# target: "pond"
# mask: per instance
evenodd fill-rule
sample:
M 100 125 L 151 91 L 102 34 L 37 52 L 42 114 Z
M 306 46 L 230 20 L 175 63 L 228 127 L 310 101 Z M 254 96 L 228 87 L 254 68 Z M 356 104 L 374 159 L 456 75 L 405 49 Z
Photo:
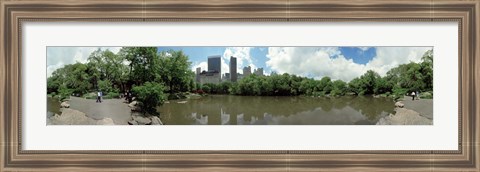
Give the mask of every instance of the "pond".
M 299 96 L 291 97 L 238 96 L 229 95 L 210 95 L 197 99 L 177 100 L 171 101 L 157 108 L 161 115 L 162 122 L 166 125 L 374 125 L 380 118 L 394 112 L 394 103 L 392 99 L 386 98 L 375 98 L 371 96 L 346 96 L 334 98 L 323 97 L 319 98 Z
M 54 115 L 55 114 L 61 114 L 60 108 L 60 104 L 59 100 L 55 98 L 47 97 L 47 118 L 48 118 Z

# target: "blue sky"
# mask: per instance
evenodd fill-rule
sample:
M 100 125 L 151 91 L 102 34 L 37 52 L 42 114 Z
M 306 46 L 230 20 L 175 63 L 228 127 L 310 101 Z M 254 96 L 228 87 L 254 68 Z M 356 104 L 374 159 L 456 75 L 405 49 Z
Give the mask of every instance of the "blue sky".
M 328 76 L 335 80 L 338 79 L 348 81 L 363 74 L 368 70 L 373 70 L 384 76 L 388 70 L 401 64 L 412 62 L 420 62 L 423 54 L 428 50 L 433 49 L 433 47 L 217 47 L 203 47 L 199 46 L 181 47 L 170 47 L 158 47 L 158 51 L 175 50 L 182 50 L 189 58 L 192 63 L 191 68 L 193 72 L 199 66 L 203 70 L 207 69 L 207 56 L 218 55 L 222 56 L 222 73 L 229 72 L 229 66 L 230 56 L 237 57 L 237 71 L 243 74 L 243 67 L 250 66 L 254 69 L 259 68 L 264 68 L 264 72 L 268 75 L 272 72 L 280 73 L 287 73 L 319 79 L 325 76 Z M 50 76 L 53 71 L 67 64 L 71 64 L 77 62 L 86 63 L 90 53 L 99 48 L 104 49 L 108 49 L 115 53 L 119 51 L 122 47 L 47 47 L 47 76 Z
M 163 51 L 174 50 L 181 50 L 189 57 L 194 67 L 201 63 L 206 61 L 208 56 L 217 55 L 224 55 L 224 53 L 228 47 L 158 47 L 159 52 Z M 376 56 L 376 47 L 338 47 L 340 54 L 343 54 L 346 59 L 352 59 L 354 63 L 361 64 L 366 64 Z M 252 58 L 252 63 L 243 63 L 242 62 L 243 66 L 238 66 L 240 69 L 247 66 L 251 66 L 255 68 L 264 68 L 264 71 L 272 72 L 273 70 L 266 63 L 268 59 L 267 55 L 269 47 L 249 47 L 250 49 L 249 53 Z M 223 59 L 227 65 L 229 63 L 229 57 L 224 57 Z M 332 56 L 333 59 L 337 56 Z M 206 69 L 202 67 L 202 70 Z M 222 72 L 225 73 L 226 71 Z

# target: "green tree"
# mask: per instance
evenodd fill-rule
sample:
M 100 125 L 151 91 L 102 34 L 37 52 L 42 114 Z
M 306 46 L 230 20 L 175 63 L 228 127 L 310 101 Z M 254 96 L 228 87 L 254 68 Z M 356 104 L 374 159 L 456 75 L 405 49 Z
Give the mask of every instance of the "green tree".
M 158 74 L 159 60 L 156 47 L 124 47 L 119 51 L 119 55 L 123 58 L 128 62 L 129 70 L 129 85 L 141 85 L 146 82 L 151 82 L 155 80 Z
M 331 93 L 332 96 L 341 96 L 345 95 L 345 94 L 347 91 L 347 83 L 343 82 L 345 81 L 339 80 L 337 80 L 332 83 L 332 88 L 333 86 Z
M 188 56 L 183 53 L 183 51 L 174 51 L 167 51 L 159 53 L 160 61 L 160 65 L 158 71 L 159 76 L 158 80 L 165 83 L 171 93 L 182 91 L 190 91 L 190 81 L 194 79 L 195 74 L 190 69 L 191 62 L 188 61 Z
M 318 90 L 321 90 L 324 94 L 328 94 L 330 93 L 332 89 L 332 85 L 331 78 L 329 77 L 323 77 L 320 81 L 318 86 Z
M 139 106 L 141 110 L 144 114 L 156 115 L 158 116 L 159 114 L 156 109 L 157 105 L 158 106 L 164 105 L 163 104 L 166 99 L 166 97 L 164 93 L 164 87 L 162 84 L 151 82 L 145 82 L 144 84 L 140 86 L 136 86 L 132 88 L 133 93 L 136 97 Z

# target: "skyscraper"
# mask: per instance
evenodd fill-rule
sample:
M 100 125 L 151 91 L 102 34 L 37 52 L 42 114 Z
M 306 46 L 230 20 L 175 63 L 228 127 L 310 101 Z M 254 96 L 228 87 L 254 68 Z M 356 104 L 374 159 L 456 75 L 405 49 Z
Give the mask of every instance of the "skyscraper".
M 254 74 L 258 75 L 259 76 L 263 76 L 264 75 L 263 68 L 258 68 L 254 70 Z
M 232 56 L 230 58 L 230 64 L 229 68 L 230 68 L 229 70 L 230 74 L 230 81 L 232 82 L 236 82 L 238 77 L 237 76 L 237 58 Z
M 221 57 L 220 55 L 217 55 L 213 56 L 209 56 L 208 59 L 208 71 L 215 71 L 221 74 Z
M 243 69 L 243 73 L 244 77 L 246 77 L 251 74 L 251 68 L 249 65 L 248 67 L 244 67 Z
M 200 79 L 201 67 L 197 67 L 196 70 L 196 82 L 199 83 L 200 83 Z

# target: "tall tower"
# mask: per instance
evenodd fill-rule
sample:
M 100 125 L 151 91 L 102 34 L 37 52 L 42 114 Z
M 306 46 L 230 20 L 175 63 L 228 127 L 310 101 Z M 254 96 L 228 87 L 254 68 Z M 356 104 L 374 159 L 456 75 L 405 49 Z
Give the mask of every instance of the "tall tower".
M 196 82 L 199 83 L 200 83 L 200 79 L 201 67 L 197 67 L 196 70 Z
M 230 58 L 230 64 L 229 68 L 231 69 L 229 69 L 230 75 L 230 81 L 232 82 L 236 82 L 238 77 L 237 74 L 237 58 L 232 56 Z
M 217 55 L 213 56 L 209 56 L 208 59 L 208 71 L 215 71 L 221 74 L 221 57 L 220 55 Z
M 251 68 L 249 65 L 248 67 L 244 67 L 243 69 L 243 73 L 244 77 L 246 77 L 251 74 Z

